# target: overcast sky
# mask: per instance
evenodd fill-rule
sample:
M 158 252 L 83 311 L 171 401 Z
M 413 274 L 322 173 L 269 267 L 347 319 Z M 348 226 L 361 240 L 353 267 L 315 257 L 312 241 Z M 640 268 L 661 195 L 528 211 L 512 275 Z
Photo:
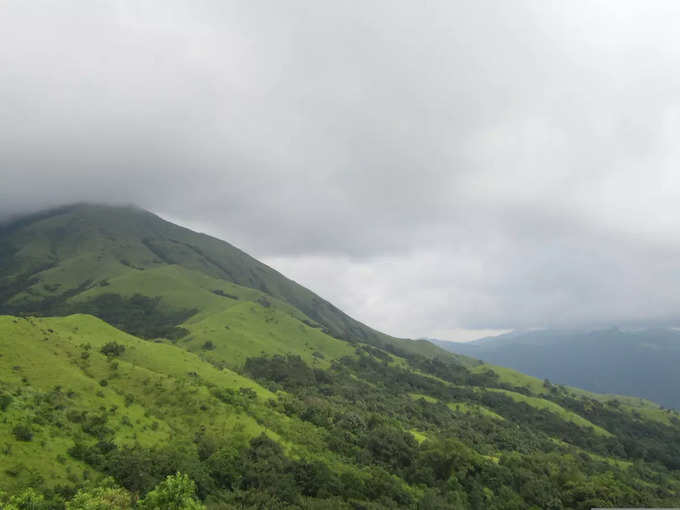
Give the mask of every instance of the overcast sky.
M 346 1 L 76 1 L 2 0 L 0 10 L 0 215 L 82 200 L 134 203 L 172 220 L 228 240 L 315 291 L 364 322 L 394 335 L 459 340 L 513 328 L 676 321 L 680 307 L 680 4 L 676 1 Z

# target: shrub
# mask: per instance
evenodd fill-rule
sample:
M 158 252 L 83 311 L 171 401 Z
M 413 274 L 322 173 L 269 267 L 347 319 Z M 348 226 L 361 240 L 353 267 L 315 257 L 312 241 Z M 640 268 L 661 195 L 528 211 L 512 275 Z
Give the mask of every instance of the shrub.
M 22 424 L 18 424 L 12 429 L 13 434 L 17 440 L 27 442 L 31 441 L 33 437 L 33 433 L 31 429 L 28 425 Z
M 13 399 L 12 396 L 4 393 L 0 394 L 0 411 L 5 411 L 11 403 Z
M 219 289 L 216 289 L 212 291 L 214 294 L 227 298 L 235 300 L 236 300 L 240 299 L 236 296 L 226 293 L 223 291 Z
M 49 507 L 43 496 L 30 487 L 16 496 L 11 497 L 6 508 L 9 510 L 21 510 L 25 509 L 29 510 L 47 510 Z
M 130 495 L 124 489 L 113 487 L 97 487 L 88 491 L 79 490 L 71 501 L 66 503 L 66 510 L 125 510 L 133 508 Z
M 139 508 L 146 510 L 203 510 L 206 508 L 196 500 L 196 484 L 189 477 L 178 472 L 177 474 L 168 476 L 151 491 L 146 496 L 139 504 Z
M 119 356 L 123 354 L 125 350 L 125 346 L 114 341 L 105 344 L 100 350 L 101 353 L 109 357 L 115 357 Z

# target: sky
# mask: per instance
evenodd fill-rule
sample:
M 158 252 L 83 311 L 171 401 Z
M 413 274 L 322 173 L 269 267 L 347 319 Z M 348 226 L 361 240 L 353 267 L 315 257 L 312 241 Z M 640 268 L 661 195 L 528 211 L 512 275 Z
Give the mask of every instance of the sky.
M 401 0 L 323 1 L 81 1 L 5 0 L 0 3 L 0 217 L 78 201 L 136 204 L 171 220 L 231 242 L 313 290 L 359 320 L 393 335 L 465 340 L 512 329 L 676 323 L 680 306 L 680 43 L 680 1 L 409 1 Z

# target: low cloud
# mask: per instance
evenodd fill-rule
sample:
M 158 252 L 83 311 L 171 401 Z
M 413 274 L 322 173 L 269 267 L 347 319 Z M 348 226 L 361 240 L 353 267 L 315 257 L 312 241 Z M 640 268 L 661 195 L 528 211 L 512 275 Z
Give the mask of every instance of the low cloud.
M 674 25 L 680 10 L 677 2 L 501 2 L 201 2 L 8 2 L 0 6 L 0 216 L 81 200 L 137 204 L 176 221 L 216 234 L 267 261 L 360 319 L 393 334 L 415 336 L 457 336 L 461 329 L 498 330 L 555 325 L 674 322 L 680 302 L 676 289 L 680 283 L 679 202 L 680 38 Z

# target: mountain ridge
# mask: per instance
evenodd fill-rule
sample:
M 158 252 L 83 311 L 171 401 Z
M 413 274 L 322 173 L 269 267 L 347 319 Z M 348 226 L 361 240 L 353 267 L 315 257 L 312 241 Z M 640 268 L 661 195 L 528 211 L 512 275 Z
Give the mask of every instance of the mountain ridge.
M 481 339 L 474 343 L 462 343 L 438 341 L 434 343 L 450 351 L 508 367 L 539 378 L 548 378 L 554 382 L 583 388 L 600 393 L 615 393 L 643 397 L 680 410 L 680 396 L 677 391 L 680 381 L 676 367 L 680 364 L 680 331 L 668 328 L 654 328 L 630 330 L 611 327 L 597 330 L 539 330 L 520 332 Z

